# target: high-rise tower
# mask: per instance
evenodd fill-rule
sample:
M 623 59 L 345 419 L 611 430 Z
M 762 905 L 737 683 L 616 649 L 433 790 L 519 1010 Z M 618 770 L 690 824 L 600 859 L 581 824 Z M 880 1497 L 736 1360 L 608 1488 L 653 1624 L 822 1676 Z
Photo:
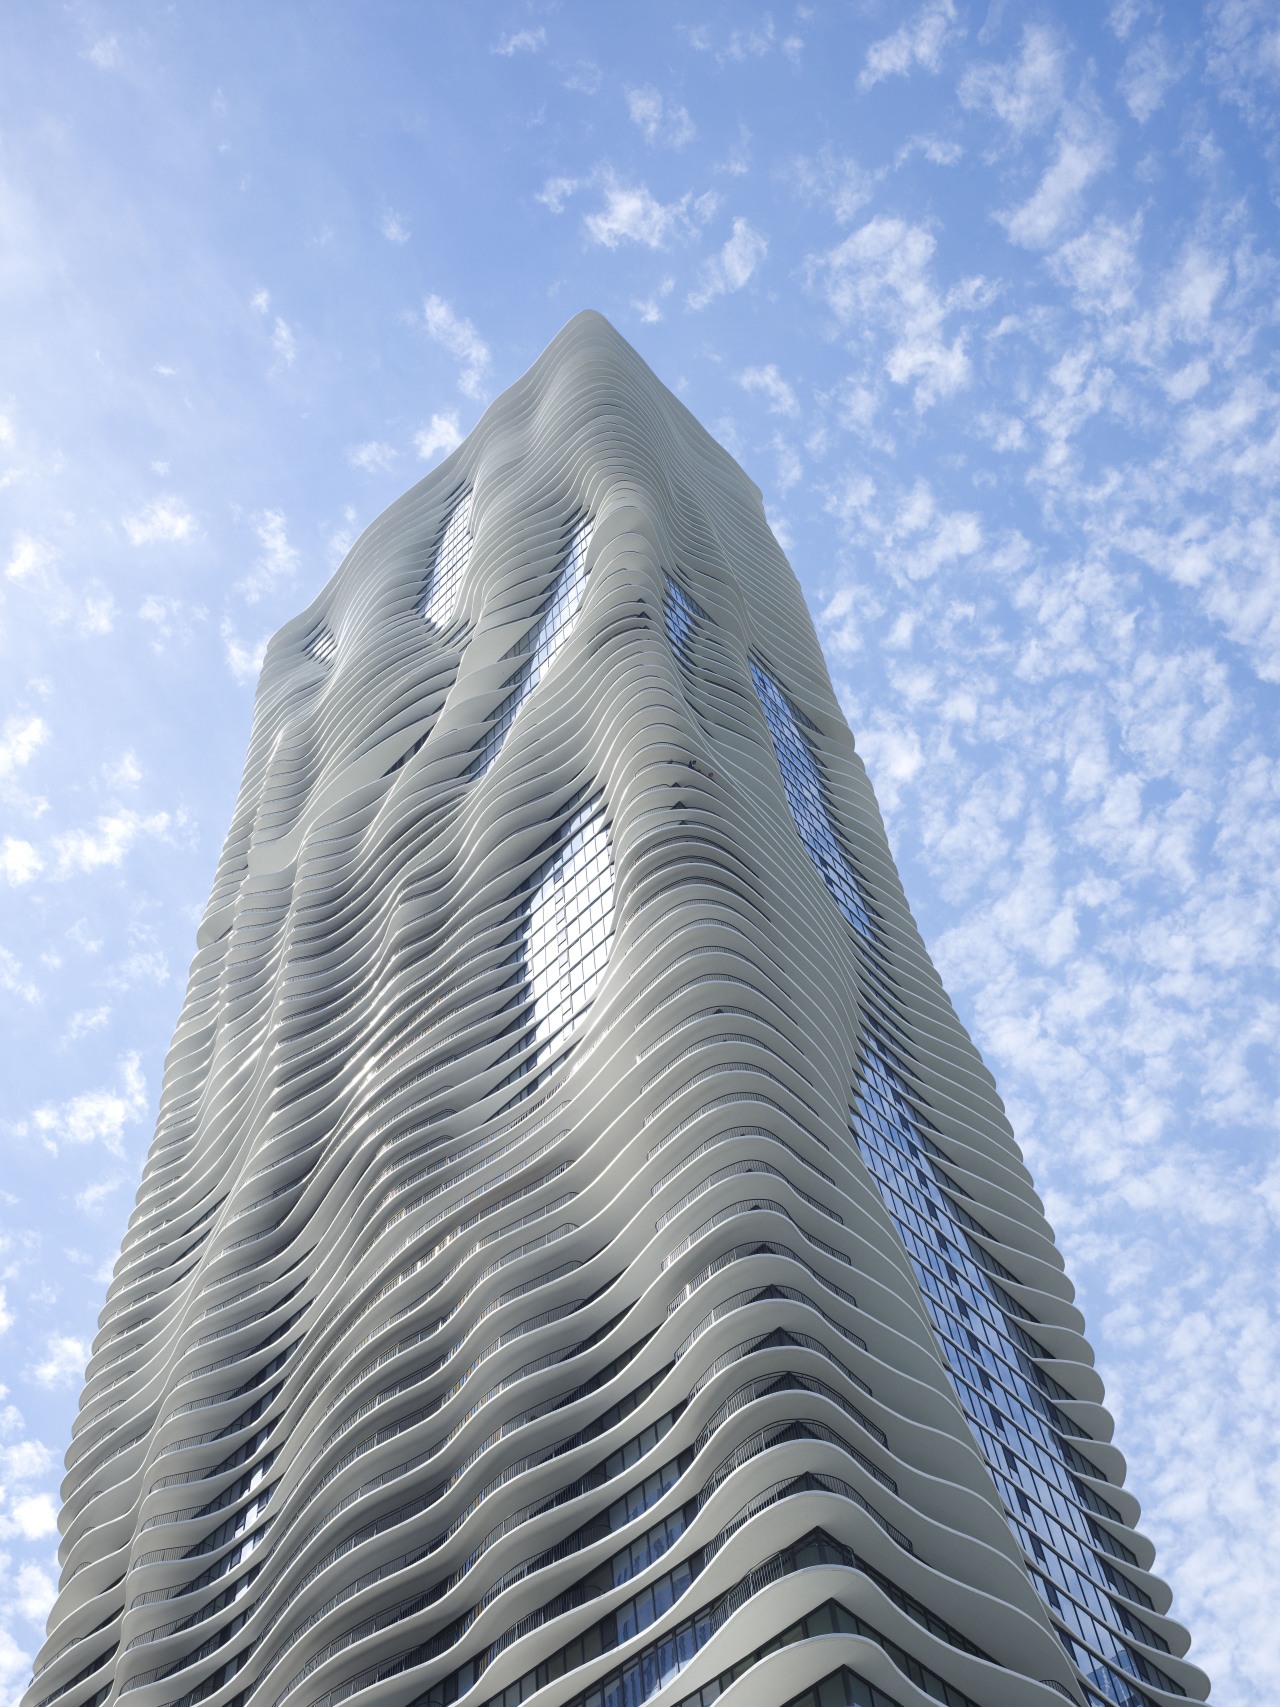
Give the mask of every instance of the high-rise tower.
M 1069 1283 L 989 1076 L 951 1008 L 907 911 L 874 799 L 833 695 L 804 603 L 749 480 L 601 318 L 579 315 L 448 460 L 371 525 L 312 607 L 276 635 L 264 664 L 243 787 L 202 926 L 146 1171 L 96 1340 L 64 1483 L 62 1586 L 26 1707 L 309 1707 L 543 1703 L 548 1707 L 833 1707 L 1051 1707 L 1055 1700 L 1140 1707 L 1207 1695 L 1142 1534 Z

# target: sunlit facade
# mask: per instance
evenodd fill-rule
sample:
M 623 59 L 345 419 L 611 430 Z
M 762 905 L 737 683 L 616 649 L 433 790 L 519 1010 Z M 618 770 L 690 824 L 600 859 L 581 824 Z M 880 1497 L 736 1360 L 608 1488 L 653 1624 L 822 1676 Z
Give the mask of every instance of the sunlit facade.
M 169 1059 L 156 1135 L 94 1348 L 64 1484 L 62 1587 L 25 1707 L 339 1707 L 512 1707 L 782 1707 L 1160 1706 L 1207 1697 L 1138 1520 L 1071 1288 L 990 1078 L 949 1004 L 909 915 L 874 802 L 796 585 L 749 480 L 602 319 L 580 315 L 440 468 L 371 525 L 311 608 L 275 637 L 263 668 L 246 771 Z

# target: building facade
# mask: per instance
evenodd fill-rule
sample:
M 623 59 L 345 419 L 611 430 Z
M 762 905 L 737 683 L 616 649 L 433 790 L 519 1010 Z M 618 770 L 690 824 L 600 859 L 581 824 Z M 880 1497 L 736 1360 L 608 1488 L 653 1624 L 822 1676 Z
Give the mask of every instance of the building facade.
M 575 318 L 450 458 L 370 526 L 312 607 L 275 636 L 262 671 L 248 761 L 168 1061 L 156 1134 L 94 1347 L 64 1482 L 62 1586 L 25 1707 L 435 1707 L 439 1704 L 730 1707 L 1054 1707 L 1158 1707 L 1208 1696 L 1144 1537 L 1064 1268 L 988 1073 L 953 1011 L 909 915 L 873 796 L 832 690 L 800 590 L 766 524 L 758 490 L 604 320 Z

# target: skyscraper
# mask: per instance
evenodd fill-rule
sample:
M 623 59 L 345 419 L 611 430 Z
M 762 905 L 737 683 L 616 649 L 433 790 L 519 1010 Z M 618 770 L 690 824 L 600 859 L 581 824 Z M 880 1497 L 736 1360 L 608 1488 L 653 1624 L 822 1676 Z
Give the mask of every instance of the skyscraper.
M 275 636 L 263 668 L 244 782 L 203 922 L 146 1170 L 94 1348 L 64 1484 L 63 1583 L 26 1706 L 429 1707 L 445 1703 L 777 1707 L 1166 1703 L 1208 1695 L 1142 1535 L 1071 1288 L 987 1071 L 952 1010 L 908 913 L 871 791 L 834 698 L 804 603 L 749 480 L 602 319 L 577 316 L 452 456 L 369 527 L 313 606 Z

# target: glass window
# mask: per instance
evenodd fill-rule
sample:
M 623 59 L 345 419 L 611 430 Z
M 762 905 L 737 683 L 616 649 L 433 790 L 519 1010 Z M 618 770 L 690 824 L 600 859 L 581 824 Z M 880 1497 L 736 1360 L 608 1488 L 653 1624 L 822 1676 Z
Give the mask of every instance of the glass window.
M 790 704 L 773 675 L 753 660 L 751 666 L 753 681 L 769 730 L 797 831 L 841 913 L 857 933 L 869 942 L 873 940 L 871 916 L 855 869 L 837 833 L 824 782 L 810 741 L 802 725 L 802 715 Z
M 583 517 L 575 526 L 565 555 L 557 571 L 543 611 L 529 639 L 527 653 L 507 695 L 496 712 L 469 774 L 473 777 L 483 776 L 494 762 L 519 711 L 551 665 L 558 650 L 571 632 L 585 589 L 587 577 L 586 558 L 591 535 L 591 520 Z
M 468 488 L 455 497 L 439 538 L 427 582 L 418 604 L 419 615 L 438 628 L 444 626 L 453 615 L 462 578 L 470 559 L 472 540 L 470 529 L 472 494 Z

